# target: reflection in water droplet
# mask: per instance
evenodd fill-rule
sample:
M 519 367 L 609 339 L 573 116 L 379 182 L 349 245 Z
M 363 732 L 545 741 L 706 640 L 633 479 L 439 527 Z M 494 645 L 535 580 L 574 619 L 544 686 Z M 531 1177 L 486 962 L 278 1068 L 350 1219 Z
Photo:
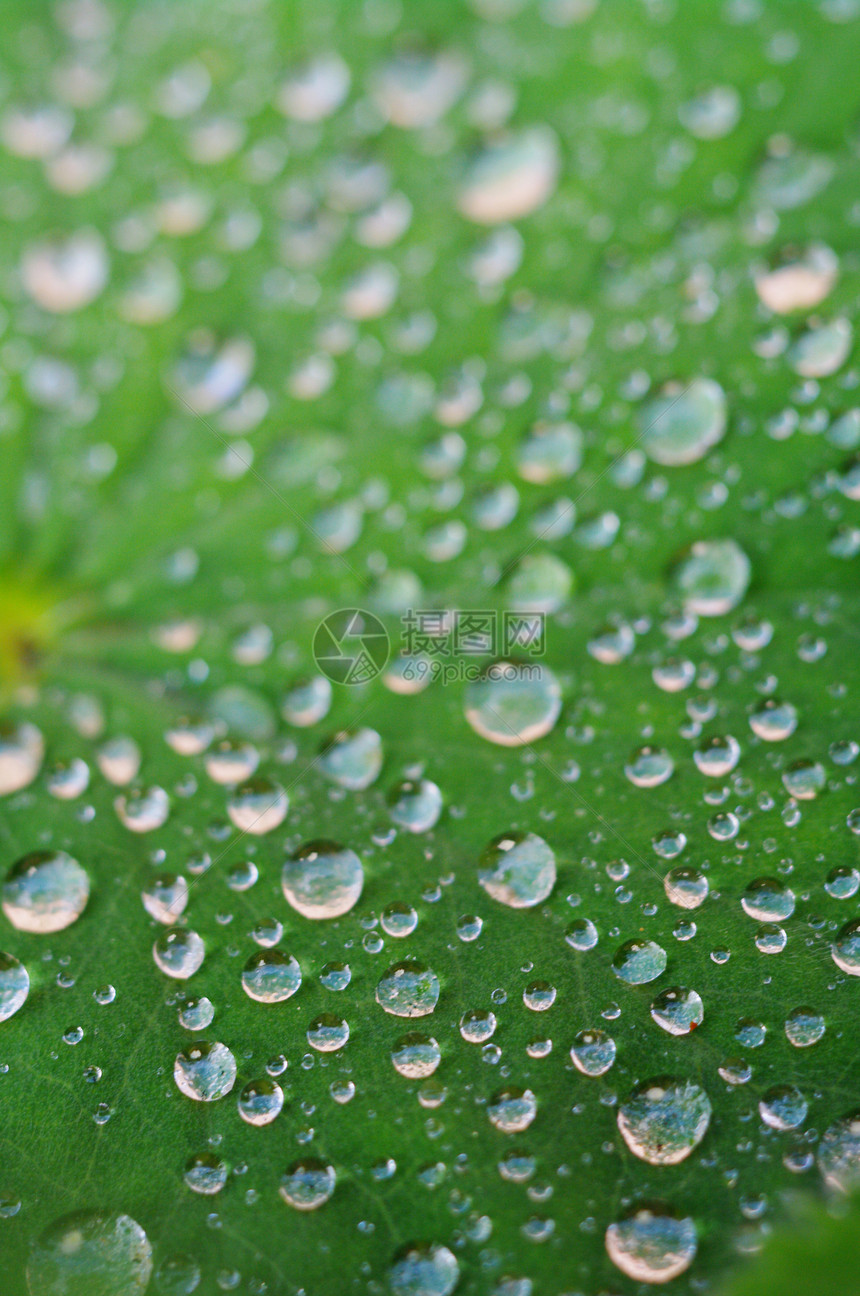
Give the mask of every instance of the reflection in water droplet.
M 347 1043 L 350 1033 L 348 1023 L 340 1017 L 331 1013 L 323 1013 L 316 1017 L 310 1024 L 307 1030 L 306 1035 L 309 1044 L 318 1051 L 326 1053 L 337 1051 Z
M 274 1121 L 281 1111 L 284 1103 L 283 1091 L 277 1083 L 267 1077 L 249 1082 L 242 1090 L 237 1101 L 239 1114 L 246 1123 L 255 1126 L 265 1126 Z
M 478 679 L 468 683 L 465 694 L 465 715 L 470 725 L 480 736 L 503 746 L 518 746 L 535 741 L 551 731 L 561 713 L 561 687 L 556 677 L 549 668 L 537 662 L 527 663 L 499 660 L 484 669 Z
M 319 1159 L 310 1157 L 294 1163 L 281 1178 L 279 1191 L 283 1199 L 296 1210 L 309 1211 L 317 1209 L 330 1199 L 336 1186 L 336 1176 L 333 1166 Z
M 798 1128 L 804 1121 L 808 1113 L 808 1102 L 799 1089 L 792 1085 L 783 1084 L 771 1087 L 759 1100 L 759 1112 L 765 1124 L 776 1130 L 784 1130 Z
M 398 826 L 417 834 L 426 832 L 436 824 L 442 811 L 442 793 L 435 783 L 427 779 L 405 780 L 395 785 L 388 795 L 387 801 L 389 815 Z
M 26 968 L 11 954 L 0 952 L 0 1022 L 5 1021 L 20 1009 L 28 997 L 30 982 Z
M 235 827 L 242 832 L 257 835 L 265 835 L 281 825 L 286 815 L 289 805 L 289 797 L 281 786 L 265 778 L 254 778 L 242 784 L 233 791 L 227 803 L 228 814 Z
M 813 1008 L 802 1006 L 791 1011 L 785 1022 L 784 1026 L 786 1035 L 791 1044 L 798 1048 L 804 1048 L 812 1046 L 822 1038 L 826 1030 L 825 1018 Z
M 399 1038 L 392 1051 L 391 1058 L 395 1069 L 400 1075 L 412 1079 L 425 1078 L 435 1072 L 441 1060 L 441 1051 L 437 1041 L 431 1036 L 416 1032 L 411 1032 Z
M 287 723 L 297 727 L 308 727 L 323 719 L 330 709 L 332 700 L 332 684 L 325 676 L 314 676 L 307 680 L 296 681 L 283 697 L 281 704 L 281 712 Z
M 726 400 L 724 391 L 716 381 L 697 377 L 687 384 L 671 383 L 664 387 L 659 396 L 649 401 L 639 412 L 639 443 L 652 461 L 665 466 L 687 465 L 702 459 L 723 437 L 726 425 Z
M 450 1296 L 457 1285 L 460 1274 L 458 1262 L 454 1255 L 447 1247 L 434 1243 L 412 1243 L 399 1251 L 388 1273 L 389 1286 L 394 1296 Z
M 152 918 L 167 925 L 175 924 L 185 910 L 188 900 L 188 886 L 184 877 L 171 874 L 160 874 L 146 884 L 141 894 L 143 906 Z
M 651 1004 L 651 1015 L 655 1022 L 672 1035 L 686 1035 L 702 1024 L 704 1017 L 703 1002 L 696 991 L 680 987 L 675 987 L 661 992 Z
M 376 1002 L 387 1012 L 399 1017 L 421 1017 L 434 1012 L 440 993 L 440 983 L 435 973 L 423 963 L 411 958 L 394 965 L 387 970 L 376 987 Z
M 666 750 L 647 745 L 633 753 L 624 768 L 625 775 L 634 786 L 642 788 L 649 788 L 661 785 L 671 777 L 674 771 L 674 761 Z
M 664 879 L 664 887 L 667 897 L 671 903 L 683 909 L 690 910 L 698 908 L 708 896 L 709 884 L 707 878 L 695 868 L 690 866 L 681 866 L 671 870 Z
M 9 795 L 26 787 L 37 777 L 44 755 L 44 741 L 41 733 L 36 726 L 28 722 L 17 724 L 4 720 L 0 725 L 0 795 Z
M 147 1289 L 153 1269 L 152 1248 L 143 1228 L 128 1215 L 82 1212 L 65 1216 L 49 1226 L 32 1246 L 26 1272 L 30 1296 L 136 1296 Z
M 696 1083 L 660 1077 L 639 1085 L 628 1100 L 619 1107 L 617 1118 L 618 1127 L 629 1149 L 638 1157 L 654 1165 L 674 1165 L 684 1160 L 703 1139 L 710 1123 L 711 1103 L 705 1091 Z
M 160 971 L 173 978 L 182 980 L 190 978 L 202 965 L 205 954 L 205 945 L 198 933 L 186 928 L 171 928 L 156 940 L 153 946 L 153 958 Z
M 746 592 L 751 576 L 751 565 L 747 555 L 733 539 L 698 540 L 675 570 L 675 581 L 687 610 L 699 616 L 719 616 L 733 610 L 740 602 Z
M 211 1153 L 203 1153 L 192 1156 L 186 1164 L 183 1177 L 186 1184 L 191 1190 L 199 1194 L 209 1196 L 214 1195 L 221 1191 L 227 1182 L 228 1174 L 227 1166 L 218 1157 Z
M 751 882 L 746 888 L 741 900 L 741 905 L 747 915 L 761 922 L 772 923 L 783 921 L 793 915 L 795 904 L 795 895 L 783 882 L 773 878 L 760 878 Z
M 12 865 L 3 884 L 2 906 L 5 916 L 16 929 L 32 933 L 49 934 L 65 929 L 78 919 L 86 906 L 90 895 L 89 878 L 79 863 L 64 851 L 44 851 L 29 854 Z
M 94 300 L 103 291 L 108 279 L 109 265 L 105 242 L 95 230 L 80 230 L 57 240 L 30 245 L 24 252 L 21 267 L 21 279 L 27 293 L 45 311 L 64 314 L 80 310 Z
M 353 732 L 343 730 L 331 737 L 323 746 L 316 762 L 321 772 L 334 783 L 349 790 L 361 790 L 372 784 L 380 773 L 383 762 L 382 742 L 379 733 L 369 728 L 360 728 Z
M 478 878 L 481 885 L 493 899 L 512 908 L 533 907 L 548 898 L 556 882 L 556 863 L 554 850 L 537 834 L 512 832 L 503 834 L 491 841 L 482 854 Z
M 633 939 L 623 944 L 616 953 L 613 959 L 613 969 L 619 978 L 633 985 L 645 984 L 659 977 L 666 969 L 668 958 L 665 950 L 653 941 L 645 939 Z
M 199 1041 L 176 1055 L 174 1066 L 174 1081 L 182 1094 L 197 1101 L 210 1102 L 223 1098 L 232 1090 L 237 1074 L 236 1060 L 230 1049 L 220 1042 Z
M 128 829 L 136 833 L 146 833 L 160 828 L 167 820 L 170 808 L 170 800 L 165 790 L 160 787 L 155 786 L 145 789 L 134 789 L 127 794 L 118 796 L 114 802 L 114 807 L 121 823 Z
M 512 135 L 501 136 L 487 143 L 471 161 L 458 195 L 458 208 L 468 219 L 481 224 L 494 224 L 518 219 L 529 214 L 544 204 L 555 188 L 559 167 L 559 147 L 554 133 L 547 127 L 537 126 Z
M 845 1115 L 827 1128 L 822 1135 L 818 1150 L 818 1164 L 825 1182 L 830 1188 L 846 1194 L 855 1192 L 860 1185 L 860 1110 Z
M 328 840 L 316 840 L 303 844 L 285 861 L 282 871 L 282 886 L 285 897 L 291 906 L 304 917 L 317 920 L 336 918 L 350 911 L 360 898 L 364 881 L 363 867 L 357 854 L 349 848 Z
M 277 948 L 259 950 L 249 958 L 242 972 L 242 986 L 248 996 L 258 1002 L 268 1004 L 282 1002 L 296 993 L 302 982 L 301 968 L 294 957 Z
M 488 1105 L 487 1112 L 490 1121 L 495 1128 L 505 1133 L 521 1132 L 530 1126 L 537 1113 L 537 1099 L 530 1089 L 522 1089 L 515 1087 L 508 1087 L 495 1094 Z
M 789 737 L 795 731 L 798 721 L 798 710 L 790 703 L 785 703 L 773 698 L 766 698 L 749 717 L 750 727 L 755 735 L 765 741 L 771 742 L 782 741 Z
M 590 1077 L 597 1077 L 606 1073 L 614 1064 L 616 1053 L 616 1042 L 603 1031 L 598 1029 L 579 1031 L 570 1050 L 571 1059 L 579 1071 Z
M 620 1271 L 637 1282 L 654 1283 L 666 1283 L 684 1273 L 694 1259 L 697 1249 L 696 1226 L 690 1217 L 679 1218 L 668 1208 L 656 1204 L 652 1206 L 640 1206 L 619 1222 L 610 1224 L 606 1231 L 605 1244 L 609 1257 Z

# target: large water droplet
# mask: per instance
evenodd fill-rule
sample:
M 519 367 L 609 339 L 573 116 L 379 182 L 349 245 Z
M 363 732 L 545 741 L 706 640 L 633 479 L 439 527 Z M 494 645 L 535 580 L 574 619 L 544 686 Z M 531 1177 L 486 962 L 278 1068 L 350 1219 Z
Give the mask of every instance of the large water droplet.
M 667 1208 L 660 1205 L 638 1207 L 621 1221 L 610 1224 L 604 1237 L 608 1256 L 620 1271 L 635 1281 L 654 1284 L 668 1282 L 685 1272 L 694 1258 L 697 1250 L 697 1237 L 695 1224 L 690 1217 L 679 1218 Z
M 18 861 L 9 869 L 3 885 L 2 908 L 8 920 L 19 930 L 33 933 L 46 934 L 63 930 L 78 919 L 86 906 L 90 895 L 89 878 L 79 863 L 64 851 L 46 851 L 29 854 Z
M 465 712 L 467 720 L 476 733 L 492 742 L 505 746 L 517 746 L 533 742 L 550 732 L 558 719 L 561 709 L 561 687 L 554 673 L 542 664 L 499 660 L 484 669 L 479 677 L 468 685 L 465 694 Z
M 711 379 L 695 378 L 688 384 L 672 383 L 663 388 L 659 396 L 649 401 L 639 413 L 640 444 L 651 460 L 665 466 L 687 465 L 700 460 L 724 435 L 726 424 L 726 404 L 725 393 L 719 384 Z
M 28 997 L 30 982 L 26 968 L 11 954 L 0 952 L 0 1022 L 5 1021 L 20 1009 Z
M 512 908 L 533 907 L 548 898 L 556 882 L 556 861 L 554 852 L 542 838 L 533 833 L 510 832 L 495 838 L 483 852 L 478 876 L 481 885 L 493 899 Z
M 434 1012 L 440 993 L 440 984 L 437 976 L 430 968 L 415 959 L 410 958 L 396 964 L 388 969 L 378 983 L 376 990 L 376 1001 L 386 1012 L 399 1017 L 420 1017 Z
M 237 1073 L 236 1059 L 230 1049 L 221 1042 L 198 1041 L 185 1050 L 177 1054 L 174 1063 L 174 1081 L 182 1094 L 197 1101 L 210 1102 L 224 1098 L 233 1088 Z
M 48 1227 L 33 1245 L 27 1267 L 27 1282 L 31 1296 L 136 1296 L 147 1289 L 153 1269 L 152 1248 L 142 1226 L 125 1214 L 90 1213 L 82 1212 L 63 1217 Z
M 447 1247 L 433 1243 L 412 1243 L 399 1251 L 389 1271 L 389 1285 L 394 1296 L 451 1296 L 458 1282 L 460 1272 L 458 1262 L 454 1255 Z
M 364 878 L 362 865 L 357 853 L 332 841 L 316 840 L 302 845 L 285 861 L 282 871 L 282 887 L 289 904 L 304 917 L 312 919 L 328 919 L 341 916 L 353 908 L 362 893 Z
M 618 1127 L 629 1149 L 638 1157 L 654 1165 L 674 1165 L 684 1160 L 703 1139 L 710 1123 L 711 1103 L 705 1091 L 696 1083 L 660 1077 L 639 1085 L 628 1100 L 619 1107 L 617 1118 Z

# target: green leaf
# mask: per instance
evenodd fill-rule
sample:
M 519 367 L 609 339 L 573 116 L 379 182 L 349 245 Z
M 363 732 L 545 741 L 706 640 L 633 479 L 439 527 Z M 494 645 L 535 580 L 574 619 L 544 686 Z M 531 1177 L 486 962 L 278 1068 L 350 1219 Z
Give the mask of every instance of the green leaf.
M 3 1011 L 30 992 L 0 1024 L 0 1264 L 9 1296 L 243 1291 L 261 1296 L 355 1292 L 516 1294 L 637 1290 L 639 1278 L 670 1278 L 679 1293 L 717 1286 L 750 1232 L 777 1224 L 788 1188 L 819 1190 L 818 1143 L 839 1144 L 838 1187 L 851 1188 L 860 1156 L 846 1116 L 856 1108 L 858 848 L 858 379 L 851 327 L 858 299 L 857 6 L 849 0 L 801 4 L 536 0 L 141 3 L 6 1 L 0 103 L 3 324 L 0 503 L 0 664 L 5 722 L 0 750 Z M 511 677 L 485 673 L 510 645 L 486 642 L 487 626 L 530 629 L 546 618 Z M 339 674 L 337 648 L 355 631 L 364 650 Z M 187 1185 L 192 1159 L 209 1168 L 210 1196 Z M 393 653 L 381 674 L 379 618 Z

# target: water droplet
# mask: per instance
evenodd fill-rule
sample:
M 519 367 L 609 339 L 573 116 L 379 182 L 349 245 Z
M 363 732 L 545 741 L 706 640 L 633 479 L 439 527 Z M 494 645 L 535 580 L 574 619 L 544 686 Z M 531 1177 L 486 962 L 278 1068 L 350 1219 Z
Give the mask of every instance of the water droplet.
M 188 900 L 188 886 L 184 877 L 171 874 L 161 874 L 146 885 L 140 895 L 145 909 L 153 919 L 167 925 L 176 924 L 186 907 Z
M 693 866 L 680 866 L 667 873 L 664 882 L 665 893 L 671 903 L 686 910 L 692 910 L 701 906 L 709 893 L 708 879 Z
M 532 426 L 520 443 L 517 454 L 517 470 L 524 480 L 534 484 L 545 485 L 564 480 L 572 476 L 580 466 L 582 458 L 583 438 L 581 430 L 573 423 L 541 421 Z
M 613 1066 L 616 1055 L 616 1045 L 614 1040 L 600 1029 L 579 1031 L 570 1050 L 571 1059 L 579 1071 L 590 1077 L 602 1076 Z
M 666 1207 L 657 1204 L 637 1207 L 621 1221 L 609 1225 L 605 1237 L 606 1250 L 611 1260 L 622 1273 L 638 1282 L 651 1283 L 666 1283 L 677 1277 L 688 1269 L 697 1252 L 697 1236 L 695 1224 L 690 1217 L 679 1218 Z
M 146 789 L 134 789 L 127 794 L 119 795 L 114 802 L 114 808 L 121 823 L 128 829 L 136 833 L 146 833 L 160 828 L 167 820 L 170 808 L 170 800 L 164 788 L 154 786 Z
M 854 1192 L 860 1185 L 860 1111 L 854 1111 L 836 1121 L 823 1132 L 818 1150 L 818 1164 L 825 1182 L 829 1188 L 846 1194 Z
M 699 771 L 708 778 L 723 778 L 735 768 L 740 758 L 741 752 L 740 746 L 735 738 L 728 736 L 712 736 L 705 740 L 693 753 L 694 761 Z
M 175 979 L 186 980 L 197 972 L 202 965 L 205 954 L 205 945 L 199 934 L 190 929 L 174 927 L 168 930 L 156 940 L 153 946 L 153 957 L 157 967 L 166 975 Z
M 855 919 L 848 922 L 840 930 L 831 948 L 833 960 L 842 971 L 851 976 L 860 976 L 860 920 Z
M 323 746 L 317 760 L 317 764 L 322 773 L 333 782 L 349 790 L 361 790 L 371 785 L 378 778 L 383 762 L 383 750 L 380 735 L 370 728 L 360 728 L 353 732 L 343 730 L 331 737 Z
M 655 1022 L 672 1035 L 686 1035 L 702 1024 L 704 1016 L 702 1000 L 696 991 L 680 987 L 676 987 L 661 992 L 651 1004 L 651 1015 Z
M 396 939 L 404 938 L 414 932 L 418 923 L 418 915 L 413 907 L 403 902 L 397 902 L 386 907 L 380 917 L 380 923 L 386 934 Z
M 65 1216 L 50 1225 L 32 1246 L 27 1266 L 27 1282 L 31 1296 L 132 1296 L 146 1291 L 153 1269 L 152 1248 L 142 1227 L 128 1215 L 82 1212 Z
M 758 878 L 748 885 L 741 899 L 741 905 L 748 916 L 765 923 L 773 923 L 785 920 L 793 914 L 795 906 L 795 897 L 791 889 L 777 879 L 771 878 Z
M 633 939 L 620 946 L 613 959 L 613 969 L 619 978 L 633 985 L 645 984 L 659 977 L 666 969 L 668 958 L 665 950 L 655 942 L 647 939 Z
M 336 1186 L 336 1176 L 333 1166 L 317 1158 L 306 1158 L 294 1163 L 281 1178 L 279 1191 L 283 1199 L 296 1210 L 309 1211 L 317 1209 L 330 1199 Z
M 399 1017 L 420 1017 L 434 1012 L 440 993 L 440 984 L 437 976 L 429 967 L 415 959 L 409 958 L 390 967 L 381 978 L 376 988 L 376 1001 L 386 1012 Z
M 791 1011 L 785 1022 L 785 1033 L 790 1043 L 799 1048 L 810 1047 L 819 1041 L 825 1033 L 826 1027 L 824 1017 L 813 1009 L 805 1006 L 801 1006 Z
M 244 833 L 263 835 L 280 826 L 286 816 L 289 805 L 289 797 L 282 787 L 268 779 L 258 777 L 243 783 L 232 792 L 227 804 L 228 815 L 237 829 Z
M 505 1133 L 514 1133 L 523 1131 L 531 1125 L 537 1113 L 537 1099 L 530 1089 L 523 1089 L 516 1087 L 508 1087 L 495 1094 L 488 1105 L 487 1112 L 490 1121 L 495 1128 Z
M 412 1079 L 426 1078 L 435 1072 L 441 1060 L 441 1051 L 438 1042 L 432 1037 L 414 1031 L 401 1037 L 394 1046 L 391 1057 L 395 1069 L 400 1075 Z
M 499 836 L 490 843 L 482 854 L 478 878 L 481 885 L 493 899 L 512 908 L 532 907 L 547 899 L 557 881 L 555 853 L 542 838 L 533 833 L 510 832 Z
M 731 611 L 738 605 L 746 592 L 751 576 L 751 565 L 747 555 L 733 539 L 698 540 L 675 570 L 675 580 L 687 610 L 699 616 L 719 616 Z
M 277 947 L 258 951 L 248 959 L 242 973 L 242 986 L 246 994 L 255 1001 L 267 1004 L 282 1002 L 296 993 L 302 982 L 301 968 L 295 958 Z
M 495 224 L 518 219 L 529 214 L 544 204 L 555 188 L 560 163 L 558 144 L 554 134 L 548 127 L 536 126 L 513 135 L 503 135 L 486 143 L 470 163 L 458 195 L 458 208 L 468 219 L 481 224 Z
M 41 733 L 36 726 L 28 722 L 16 723 L 4 720 L 0 725 L 0 795 L 9 795 L 26 787 L 34 781 L 40 769 L 44 754 L 44 741 Z
M 94 229 L 84 229 L 54 240 L 32 244 L 25 250 L 21 265 L 21 279 L 26 292 L 41 308 L 52 313 L 68 313 L 83 309 L 103 291 L 108 279 L 109 263 L 104 241 Z
M 20 1009 L 28 997 L 30 982 L 26 968 L 11 954 L 0 952 L 0 1022 L 7 1020 Z
M 599 938 L 597 928 L 591 920 L 583 918 L 571 922 L 565 932 L 565 940 L 575 950 L 584 952 L 595 947 Z
M 826 783 L 826 774 L 824 768 L 819 762 L 808 760 L 798 760 L 782 773 L 783 784 L 790 795 L 800 800 L 814 800 L 824 788 Z
M 447 1247 L 433 1243 L 411 1243 L 398 1252 L 388 1274 L 389 1285 L 394 1296 L 450 1296 L 457 1285 L 460 1274 L 458 1262 L 454 1255 Z
M 348 1023 L 339 1016 L 328 1012 L 319 1015 L 311 1022 L 307 1030 L 306 1035 L 309 1044 L 317 1051 L 327 1053 L 339 1050 L 347 1043 L 350 1033 Z
M 354 907 L 361 895 L 364 881 L 362 864 L 357 854 L 349 848 L 330 841 L 316 840 L 302 845 L 284 863 L 282 871 L 282 887 L 287 901 L 300 914 L 309 919 L 328 919 L 342 916 Z
M 688 384 L 670 383 L 641 409 L 638 420 L 640 432 L 639 443 L 652 461 L 665 466 L 687 465 L 702 459 L 712 447 L 721 441 L 726 427 L 726 400 L 724 391 L 718 383 L 710 379 L 696 378 Z
M 204 1029 L 210 1025 L 214 1018 L 215 1012 L 214 1005 L 206 996 L 192 999 L 180 1004 L 178 1010 L 179 1023 L 186 1029 L 194 1031 Z
M 230 1049 L 220 1042 L 199 1041 L 176 1055 L 174 1066 L 174 1081 L 182 1094 L 197 1101 L 209 1102 L 218 1100 L 226 1096 L 233 1088 L 237 1073 L 236 1059 Z
M 280 1113 L 284 1103 L 283 1090 L 271 1079 L 263 1078 L 249 1082 L 242 1090 L 237 1101 L 239 1114 L 246 1123 L 255 1126 L 264 1126 L 273 1122 Z
M 674 762 L 668 752 L 663 749 L 647 745 L 634 752 L 624 767 L 625 775 L 634 786 L 642 788 L 649 788 L 661 785 L 671 777 L 674 771 Z
M 191 1190 L 199 1194 L 209 1196 L 214 1195 L 221 1191 L 226 1184 L 228 1176 L 227 1166 L 216 1155 L 209 1153 L 193 1155 L 186 1164 L 183 1177 L 186 1184 Z
M 427 779 L 405 780 L 395 785 L 388 795 L 387 801 L 389 815 L 398 826 L 417 834 L 425 832 L 432 828 L 438 820 L 442 810 L 442 793 L 435 783 Z
M 770 1127 L 777 1130 L 784 1130 L 797 1128 L 805 1121 L 808 1111 L 808 1102 L 799 1089 L 792 1085 L 783 1084 L 772 1087 L 763 1095 L 759 1102 L 759 1110 L 762 1120 Z
M 86 906 L 90 895 L 89 878 L 79 863 L 64 851 L 44 851 L 29 854 L 12 865 L 3 884 L 2 908 L 9 922 L 18 930 L 41 934 L 53 933 L 65 929 L 78 919 Z
M 617 1118 L 618 1127 L 629 1149 L 638 1157 L 654 1165 L 672 1165 L 683 1161 L 703 1139 L 710 1123 L 712 1107 L 707 1094 L 700 1086 L 692 1082 L 660 1077 L 639 1085 L 628 1100 L 619 1107 Z
M 554 726 L 561 711 L 561 687 L 556 677 L 549 668 L 539 663 L 522 663 L 500 659 L 484 669 L 478 678 L 467 685 L 465 693 L 465 717 L 475 732 L 492 742 L 505 746 L 517 746 L 533 742 L 547 734 Z

